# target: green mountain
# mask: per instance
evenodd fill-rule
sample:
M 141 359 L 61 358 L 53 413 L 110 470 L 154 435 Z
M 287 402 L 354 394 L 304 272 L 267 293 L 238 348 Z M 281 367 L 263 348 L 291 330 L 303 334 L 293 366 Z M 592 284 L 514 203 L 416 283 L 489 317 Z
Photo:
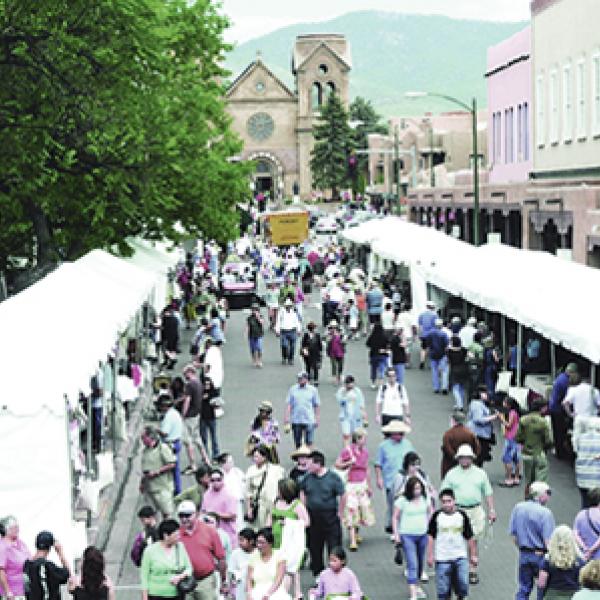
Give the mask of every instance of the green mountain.
M 362 11 L 349 13 L 326 22 L 301 24 L 285 27 L 237 46 L 228 57 L 226 65 L 234 77 L 256 58 L 257 51 L 261 52 L 263 61 L 285 82 L 293 89 L 293 79 L 290 68 L 292 49 L 296 35 L 311 33 L 344 33 L 350 41 L 353 61 L 351 76 L 351 95 L 364 97 L 371 100 L 378 111 L 385 116 L 452 110 L 452 104 L 433 98 L 411 100 L 404 97 L 406 91 L 423 90 L 451 95 L 470 103 L 471 97 L 476 96 L 481 107 L 486 106 L 486 52 L 488 48 L 527 26 L 526 22 L 508 23 L 456 20 L 444 16 L 406 14 L 374 11 Z

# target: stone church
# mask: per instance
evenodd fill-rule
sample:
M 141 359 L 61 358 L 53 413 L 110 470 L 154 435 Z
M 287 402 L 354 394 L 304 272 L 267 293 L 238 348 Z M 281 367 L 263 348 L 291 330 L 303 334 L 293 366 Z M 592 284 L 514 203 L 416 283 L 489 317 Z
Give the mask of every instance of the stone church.
M 349 43 L 342 34 L 310 34 L 297 36 L 292 55 L 292 73 L 294 77 L 294 90 L 290 90 L 263 62 L 260 56 L 245 69 L 234 81 L 227 92 L 228 111 L 233 119 L 233 129 L 240 135 L 245 145 L 240 159 L 255 161 L 254 188 L 255 194 L 268 192 L 271 198 L 291 197 L 297 195 L 304 199 L 311 198 L 312 184 L 310 161 L 313 144 L 312 128 L 317 121 L 320 107 L 331 93 L 338 93 L 347 109 L 349 101 L 349 73 L 352 67 Z

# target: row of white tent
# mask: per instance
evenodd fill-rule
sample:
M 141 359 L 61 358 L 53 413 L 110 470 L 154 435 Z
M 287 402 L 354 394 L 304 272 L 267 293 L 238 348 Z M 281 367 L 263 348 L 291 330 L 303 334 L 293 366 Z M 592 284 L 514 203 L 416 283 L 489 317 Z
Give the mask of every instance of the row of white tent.
M 433 228 L 423 227 L 396 217 L 370 220 L 357 227 L 345 230 L 341 234 L 349 243 L 369 245 L 373 254 L 390 261 L 410 267 L 413 284 L 413 300 L 417 310 L 423 309 L 427 294 L 415 289 L 414 282 L 420 280 L 433 284 L 452 295 L 460 297 L 484 309 L 501 314 L 535 331 L 552 342 L 584 357 L 594 365 L 600 363 L 600 270 L 562 259 L 545 252 L 519 249 L 499 244 L 488 244 L 478 247 L 465 243 Z
M 167 272 L 176 265 L 180 257 L 178 251 L 169 251 L 165 245 L 136 240 L 132 242 L 134 253 L 131 258 L 122 259 L 100 250 L 93 251 L 75 262 L 63 264 L 34 285 L 0 304 L 0 327 L 3 342 L 0 347 L 0 364 L 3 375 L 0 417 L 0 516 L 15 515 L 21 524 L 22 537 L 31 548 L 36 532 L 49 528 L 61 541 L 72 557 L 79 555 L 86 543 L 85 523 L 73 521 L 71 460 L 69 455 L 67 398 L 75 406 L 80 390 L 89 394 L 90 380 L 98 367 L 114 349 L 117 341 L 146 301 L 160 311 L 167 298 Z

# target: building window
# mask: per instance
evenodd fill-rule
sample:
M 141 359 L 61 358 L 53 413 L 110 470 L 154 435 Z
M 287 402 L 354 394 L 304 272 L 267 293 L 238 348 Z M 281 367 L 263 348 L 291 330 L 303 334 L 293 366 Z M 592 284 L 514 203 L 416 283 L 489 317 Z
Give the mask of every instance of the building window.
M 336 93 L 336 87 L 334 83 L 330 81 L 330 82 L 327 83 L 326 88 L 326 92 L 327 98 Z
M 559 142 L 559 82 L 557 70 L 553 70 L 550 72 L 549 83 L 549 100 L 550 122 L 550 143 L 555 144 Z
M 496 149 L 495 145 L 497 132 L 497 114 L 494 112 L 492 116 L 492 129 L 491 148 L 491 152 L 490 152 L 493 165 L 497 162 Z
M 326 75 L 328 72 L 328 66 L 325 64 L 320 64 L 318 70 L 319 68 L 319 73 L 322 75 Z
M 320 82 L 316 82 L 312 84 L 311 93 L 311 106 L 313 111 L 318 111 L 322 105 L 323 99 L 322 88 Z
M 578 61 L 576 69 L 576 81 L 575 85 L 576 101 L 576 116 L 577 138 L 580 139 L 584 139 L 587 134 L 586 109 L 585 73 L 585 58 Z
M 517 109 L 517 162 L 521 162 L 523 159 L 523 138 L 522 140 L 523 132 L 523 125 L 522 120 L 523 112 L 523 108 L 521 104 L 518 104 Z
M 529 130 L 530 132 L 529 123 L 529 106 L 526 101 L 523 105 L 523 126 L 522 124 L 523 140 L 522 144 L 523 152 L 523 160 L 528 162 L 529 158 Z
M 600 135 L 600 51 L 592 57 L 592 92 L 593 112 L 592 110 L 593 118 L 593 131 L 594 135 Z
M 512 106 L 511 108 L 505 110 L 505 120 L 504 143 L 505 148 L 504 155 L 504 162 L 508 164 L 514 162 L 514 148 L 513 150 L 514 135 L 513 131 L 514 125 L 513 121 L 514 113 Z
M 545 142 L 545 109 L 544 78 L 543 73 L 537 77 L 536 86 L 536 142 L 539 147 L 544 146 Z
M 497 118 L 497 136 L 495 140 L 495 145 L 496 159 L 498 163 L 501 162 L 502 158 L 501 148 L 502 142 L 502 122 L 501 113 L 499 110 L 496 114 Z
M 571 65 L 568 64 L 563 67 L 562 104 L 563 102 L 562 126 L 562 136 L 563 142 L 569 142 L 572 140 L 573 132 L 573 95 L 572 84 Z

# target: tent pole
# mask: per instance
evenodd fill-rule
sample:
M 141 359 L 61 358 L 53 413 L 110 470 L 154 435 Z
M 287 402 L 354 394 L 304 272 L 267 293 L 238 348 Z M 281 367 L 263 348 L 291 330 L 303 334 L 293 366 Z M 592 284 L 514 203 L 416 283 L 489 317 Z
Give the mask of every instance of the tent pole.
M 517 341 L 517 386 L 520 387 L 521 385 L 522 363 L 522 354 L 523 332 L 523 327 L 521 323 L 518 324 Z
M 552 379 L 553 381 L 556 377 L 556 347 L 554 343 L 550 342 L 551 346 L 550 347 L 551 371 Z
M 503 365 L 503 369 L 506 370 L 507 364 L 507 347 L 506 324 L 506 319 L 505 315 L 501 315 L 501 336 L 502 352 L 503 360 L 502 358 Z
M 116 422 L 116 405 L 117 401 L 116 394 L 116 384 L 118 375 L 117 366 L 117 361 L 115 356 L 112 362 L 112 378 L 111 401 L 111 424 L 112 442 L 113 460 L 115 459 L 117 452 L 117 441 L 115 428 Z
M 75 521 L 74 510 L 75 505 L 74 492 L 74 478 L 73 474 L 74 466 L 70 437 L 70 409 L 67 395 L 64 393 L 65 417 L 66 438 L 68 461 L 71 505 L 71 519 Z

